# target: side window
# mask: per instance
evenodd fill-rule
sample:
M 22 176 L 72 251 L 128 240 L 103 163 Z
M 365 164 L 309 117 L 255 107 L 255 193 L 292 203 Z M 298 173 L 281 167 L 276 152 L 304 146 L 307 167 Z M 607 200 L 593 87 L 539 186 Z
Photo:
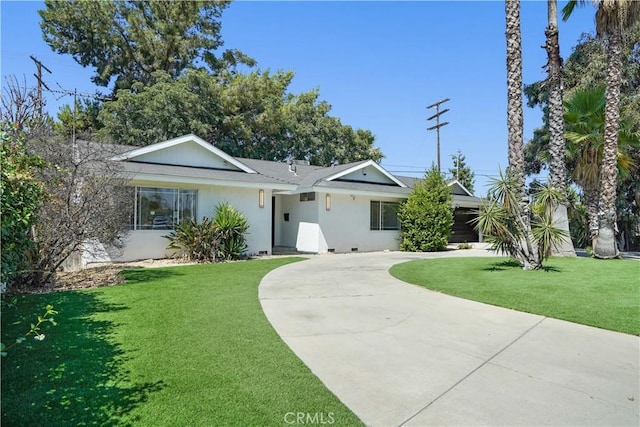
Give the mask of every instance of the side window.
M 394 202 L 370 201 L 370 230 L 400 230 L 400 224 L 397 216 L 397 212 L 399 204 Z

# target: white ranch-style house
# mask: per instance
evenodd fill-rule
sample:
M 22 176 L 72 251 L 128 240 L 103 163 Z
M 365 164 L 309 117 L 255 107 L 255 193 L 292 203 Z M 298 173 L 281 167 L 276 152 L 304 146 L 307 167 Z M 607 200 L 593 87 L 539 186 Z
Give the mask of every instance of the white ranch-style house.
M 132 147 L 111 159 L 120 163 L 135 190 L 135 199 L 131 230 L 126 238 L 125 249 L 108 257 L 114 261 L 127 261 L 164 258 L 170 255 L 165 237 L 174 224 L 189 218 L 212 217 L 215 207 L 221 202 L 228 202 L 246 216 L 251 226 L 247 235 L 248 255 L 268 255 L 279 248 L 319 254 L 334 252 L 339 253 L 362 251 L 398 250 L 400 231 L 396 211 L 399 202 L 406 199 L 411 191 L 415 178 L 395 176 L 371 160 L 327 167 L 312 166 L 299 161 L 290 163 L 238 158 L 233 157 L 194 135 L 187 135 L 140 148 Z M 470 219 L 471 210 L 479 207 L 481 200 L 473 196 L 458 181 L 452 181 L 451 186 L 456 220 L 451 241 L 478 241 L 478 236 L 466 222 Z

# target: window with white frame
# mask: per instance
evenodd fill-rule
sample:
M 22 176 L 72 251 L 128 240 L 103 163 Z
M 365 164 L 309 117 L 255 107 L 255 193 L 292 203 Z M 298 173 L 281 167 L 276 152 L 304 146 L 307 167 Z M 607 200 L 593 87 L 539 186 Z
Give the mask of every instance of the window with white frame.
M 166 188 L 140 187 L 136 187 L 135 201 L 136 205 L 135 210 L 135 216 L 133 224 L 135 230 L 166 230 L 173 229 L 182 222 L 197 217 L 196 209 L 197 203 L 197 190 L 189 190 Z
M 400 223 L 398 219 L 397 212 L 399 204 L 396 202 L 370 201 L 370 230 L 400 230 Z

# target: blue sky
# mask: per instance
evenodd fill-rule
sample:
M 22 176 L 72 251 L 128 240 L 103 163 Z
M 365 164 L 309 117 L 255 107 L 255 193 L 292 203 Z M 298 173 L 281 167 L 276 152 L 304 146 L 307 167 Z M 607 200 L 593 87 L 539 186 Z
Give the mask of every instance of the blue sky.
M 443 171 L 452 165 L 449 155 L 460 149 L 476 176 L 476 193 L 485 194 L 487 178 L 506 166 L 506 109 L 505 28 L 504 5 L 502 1 L 326 2 L 291 1 L 278 2 L 235 1 L 224 13 L 222 35 L 226 48 L 236 48 L 257 59 L 259 69 L 292 70 L 296 74 L 290 89 L 294 94 L 318 87 L 321 98 L 333 106 L 332 114 L 351 126 L 369 129 L 376 135 L 376 144 L 386 156 L 381 164 L 388 170 L 403 175 L 421 175 L 436 160 L 436 133 L 425 129 L 433 124 L 425 120 L 435 112 L 424 107 L 444 98 L 452 99 L 445 106 L 451 110 L 441 117 L 450 124 L 441 128 L 441 161 Z M 1 2 L 1 70 L 3 87 L 6 75 L 26 76 L 28 86 L 35 86 L 35 66 L 28 56 L 33 55 L 51 70 L 52 74 L 45 73 L 44 79 L 51 89 L 94 93 L 95 87 L 90 83 L 91 69 L 83 69 L 70 56 L 55 54 L 42 39 L 37 11 L 44 7 L 42 2 L 6 2 Z M 542 67 L 546 62 L 546 53 L 542 48 L 547 17 L 546 1 L 523 1 L 521 6 L 524 82 L 531 83 L 545 77 Z M 582 33 L 594 31 L 594 9 L 590 6 L 578 9 L 567 23 L 560 22 L 561 55 L 566 58 Z M 525 107 L 525 141 L 532 136 L 533 129 L 541 124 L 541 111 Z M 48 93 L 47 107 L 50 113 L 56 113 L 59 105 L 72 102 L 71 97 Z M 559 1 L 560 8 L 567 2 Z

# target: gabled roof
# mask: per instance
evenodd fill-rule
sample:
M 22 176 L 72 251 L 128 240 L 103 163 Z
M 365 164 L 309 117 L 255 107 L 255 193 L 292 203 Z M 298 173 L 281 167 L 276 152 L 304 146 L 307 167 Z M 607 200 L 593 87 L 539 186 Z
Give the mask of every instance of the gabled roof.
M 233 157 L 193 134 L 190 134 L 144 147 L 112 146 L 118 148 L 110 159 L 123 162 L 125 172 L 131 173 L 140 180 L 152 180 L 201 183 L 211 182 L 217 185 L 263 186 L 290 194 L 309 191 L 348 192 L 406 197 L 420 178 L 396 176 L 387 171 L 372 159 L 327 167 L 310 165 L 299 162 L 290 163 L 286 162 L 239 158 Z M 448 182 L 455 199 L 477 199 L 458 180 L 452 180 Z M 196 144 L 189 150 L 183 150 L 180 144 Z M 180 157 L 185 151 L 191 151 L 192 156 L 188 158 Z M 208 161 L 200 157 L 210 157 L 208 162 L 214 166 L 202 165 Z
M 456 195 L 462 195 L 474 197 L 474 195 L 461 183 L 456 179 L 455 179 L 448 181 L 448 185 L 453 188 L 452 189 L 452 193 Z
M 367 168 L 372 168 L 376 170 L 390 181 L 389 184 L 396 184 L 397 186 L 405 188 L 406 186 L 403 182 L 398 179 L 372 160 L 368 160 L 363 162 L 357 163 L 345 170 L 336 173 L 326 178 L 326 181 L 342 180 L 347 181 L 354 181 L 358 182 L 363 181 L 362 178 L 354 178 L 353 176 L 356 171 L 363 171 Z M 370 182 L 376 184 L 381 184 L 381 182 L 369 181 L 365 180 L 365 182 Z
M 112 160 L 121 161 L 130 161 L 143 160 L 146 155 L 159 152 L 183 144 L 195 144 L 199 146 L 207 152 L 214 156 L 244 172 L 253 174 L 258 173 L 240 161 L 193 134 L 189 134 L 177 138 L 135 149 L 113 157 Z M 166 165 L 177 166 L 186 166 L 168 163 Z

